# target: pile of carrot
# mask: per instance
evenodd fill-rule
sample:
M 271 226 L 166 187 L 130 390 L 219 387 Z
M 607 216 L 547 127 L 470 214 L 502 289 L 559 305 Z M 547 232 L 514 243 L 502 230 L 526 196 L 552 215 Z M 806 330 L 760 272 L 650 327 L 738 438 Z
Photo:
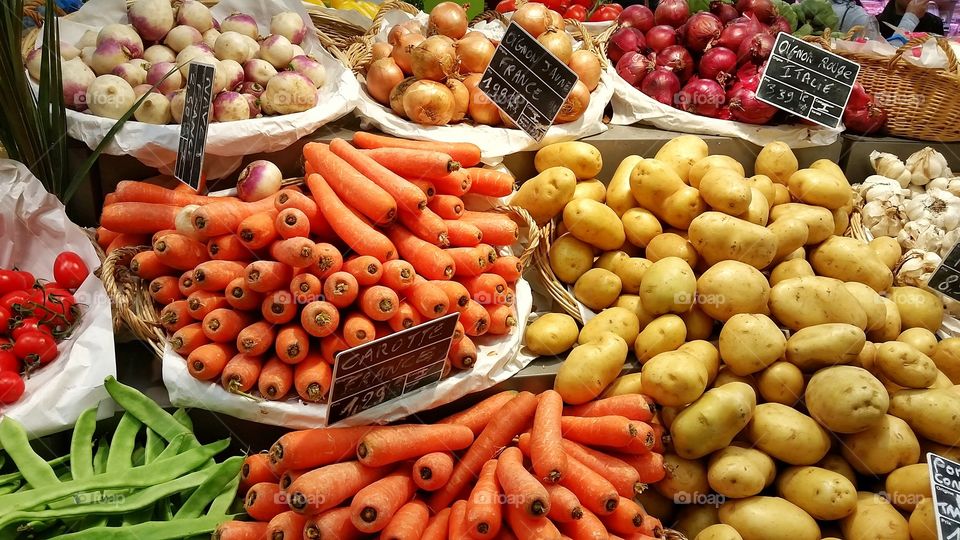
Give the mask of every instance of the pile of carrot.
M 233 197 L 202 197 L 184 186 L 173 190 L 141 182 L 121 182 L 104 207 L 97 239 L 106 251 L 148 243 L 152 248 L 132 256 L 130 270 L 147 283 L 150 295 L 161 308 L 161 321 L 176 352 L 185 357 L 189 372 L 199 380 L 218 381 L 230 392 L 245 394 L 257 391 L 265 399 L 280 400 L 294 393 L 310 403 L 324 400 L 330 385 L 335 356 L 342 351 L 454 312 L 460 313 L 457 332 L 447 360 L 451 369 L 470 369 L 477 360 L 477 336 L 509 334 L 517 323 L 513 292 L 523 267 L 515 256 L 500 256 L 498 249 L 516 242 L 520 227 L 505 214 L 469 210 L 462 197 L 468 194 L 499 197 L 512 193 L 515 179 L 507 173 L 479 168 L 480 150 L 473 144 L 415 142 L 359 132 L 352 143 L 337 138 L 329 144 L 309 143 L 305 147 L 305 188 L 293 186 L 253 203 Z
M 496 394 L 461 412 L 433 424 L 407 424 L 382 427 L 323 428 L 291 432 L 282 436 L 267 452 L 248 456 L 242 469 L 239 493 L 250 521 L 231 521 L 221 526 L 215 537 L 224 540 L 356 539 L 377 536 L 382 540 L 436 540 L 503 539 L 536 540 L 646 540 L 663 537 L 662 525 L 635 500 L 648 484 L 665 478 L 662 435 L 647 398 L 639 394 L 612 397 L 568 408 L 552 389 L 539 395 L 510 391 Z

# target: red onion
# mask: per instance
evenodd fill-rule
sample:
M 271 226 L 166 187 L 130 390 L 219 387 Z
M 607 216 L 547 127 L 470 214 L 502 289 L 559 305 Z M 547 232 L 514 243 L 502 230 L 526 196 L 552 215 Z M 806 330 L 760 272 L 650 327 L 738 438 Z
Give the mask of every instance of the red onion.
M 731 50 L 724 47 L 713 47 L 705 52 L 701 58 L 698 65 L 698 73 L 700 77 L 717 81 L 722 85 L 726 85 L 727 81 L 733 77 L 733 73 L 737 65 L 737 55 Z
M 673 27 L 666 25 L 659 25 L 653 27 L 647 31 L 645 36 L 647 46 L 653 51 L 658 53 L 664 49 L 677 43 L 677 38 L 676 31 Z
M 685 26 L 684 42 L 689 49 L 696 52 L 702 52 L 713 42 L 718 39 L 723 28 L 722 22 L 719 17 L 713 14 L 705 12 L 700 12 L 693 15 L 684 26 Z
M 721 32 L 717 45 L 724 47 L 733 51 L 737 51 L 746 37 L 757 32 L 752 32 L 751 24 L 744 22 L 734 22 L 728 24 Z
M 847 131 L 860 134 L 870 134 L 882 130 L 887 121 L 887 114 L 883 109 L 869 104 L 867 107 L 855 109 L 848 108 L 844 111 L 843 122 Z
M 737 71 L 735 76 L 736 84 L 740 84 L 755 91 L 759 88 L 759 84 L 764 65 L 763 64 L 759 66 L 751 63 L 745 63 Z
M 740 14 L 733 5 L 721 0 L 713 0 L 710 4 L 710 12 L 718 16 L 724 24 L 733 19 L 737 18 Z
M 688 112 L 710 117 L 718 117 L 726 98 L 722 85 L 712 80 L 695 78 L 689 81 L 680 92 L 678 96 L 679 107 Z
M 718 112 L 716 118 L 722 120 L 732 120 L 733 118 L 731 111 L 728 105 L 724 105 Z
M 777 16 L 771 24 L 769 30 L 772 35 L 776 36 L 779 32 L 783 32 L 788 34 L 792 34 L 793 30 L 788 20 L 781 16 Z
M 621 27 L 631 27 L 636 28 L 643 32 L 648 31 L 654 24 L 654 14 L 647 6 L 640 4 L 634 4 L 626 7 L 617 19 Z
M 867 107 L 872 104 L 873 100 L 872 97 L 859 82 L 855 82 L 847 104 L 847 109 L 862 109 Z
M 653 71 L 644 78 L 640 88 L 643 93 L 666 105 L 674 106 L 675 101 L 675 97 L 680 90 L 680 81 L 672 71 L 660 68 Z
M 692 77 L 694 69 L 694 61 L 692 55 L 687 49 L 680 45 L 674 45 L 664 49 L 656 55 L 656 64 L 658 68 L 664 68 L 669 69 L 677 75 L 681 82 L 685 82 Z
M 617 63 L 627 52 L 639 52 L 646 47 L 646 41 L 643 34 L 639 29 L 632 27 L 619 28 L 611 37 L 608 46 L 608 58 Z
M 739 62 L 752 62 L 756 64 L 760 64 L 766 61 L 772 50 L 775 39 L 772 35 L 764 32 L 753 35 L 743 41 L 738 50 L 738 58 Z
M 777 15 L 775 8 L 770 0 L 738 0 L 736 4 L 736 9 L 742 13 L 752 12 L 762 23 L 770 24 Z
M 655 62 L 651 59 L 638 52 L 630 51 L 623 55 L 616 65 L 617 73 L 626 81 L 634 87 L 639 87 L 643 80 L 655 67 Z
M 247 202 L 260 200 L 275 194 L 280 190 L 283 178 L 281 171 L 274 163 L 264 160 L 257 160 L 248 164 L 239 175 L 237 186 L 237 194 L 240 199 Z
M 772 106 L 758 100 L 754 91 L 742 84 L 739 84 L 734 86 L 727 95 L 728 106 L 733 118 L 738 121 L 753 124 L 767 124 L 775 116 L 777 109 Z
M 677 28 L 681 26 L 689 17 L 689 8 L 685 0 L 665 0 L 658 5 L 655 11 L 654 20 L 657 25 L 665 24 Z

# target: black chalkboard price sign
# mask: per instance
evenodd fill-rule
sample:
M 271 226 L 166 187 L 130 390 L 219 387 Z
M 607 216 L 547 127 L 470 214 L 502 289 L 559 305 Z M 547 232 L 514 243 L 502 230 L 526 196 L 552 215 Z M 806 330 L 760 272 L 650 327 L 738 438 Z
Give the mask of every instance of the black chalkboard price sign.
M 937 524 L 938 538 L 942 540 L 960 540 L 960 464 L 933 453 L 927 453 L 927 460 L 931 482 L 933 500 Z
M 440 381 L 459 317 L 458 312 L 445 316 L 339 353 L 336 357 L 327 414 L 327 426 Z
M 858 64 L 781 31 L 776 38 L 771 55 L 762 74 L 756 97 L 761 101 L 829 128 L 837 128 L 841 121 L 845 107 L 860 69 Z
M 578 79 L 576 73 L 546 49 L 531 35 L 516 23 L 510 23 L 487 68 L 484 72 L 478 87 L 494 103 L 522 130 L 538 142 L 542 140 Z
M 185 100 L 175 172 L 175 178 L 199 191 L 203 165 L 206 139 L 210 113 L 215 70 L 213 65 L 193 61 L 189 66 L 188 77 L 185 92 Z
M 956 243 L 936 270 L 932 275 L 927 284 L 928 287 L 955 300 L 960 301 L 960 243 Z

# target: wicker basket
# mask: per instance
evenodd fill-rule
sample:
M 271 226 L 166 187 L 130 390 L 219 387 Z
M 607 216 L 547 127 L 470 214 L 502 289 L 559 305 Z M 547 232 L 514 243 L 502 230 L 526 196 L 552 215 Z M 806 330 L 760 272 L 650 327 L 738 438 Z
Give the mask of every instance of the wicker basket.
M 573 295 L 562 282 L 558 279 L 553 271 L 549 261 L 549 252 L 560 224 L 559 217 L 545 224 L 541 229 L 539 246 L 534 255 L 535 264 L 543 285 L 552 299 L 569 315 L 582 325 L 584 321 L 581 314 L 579 303 Z

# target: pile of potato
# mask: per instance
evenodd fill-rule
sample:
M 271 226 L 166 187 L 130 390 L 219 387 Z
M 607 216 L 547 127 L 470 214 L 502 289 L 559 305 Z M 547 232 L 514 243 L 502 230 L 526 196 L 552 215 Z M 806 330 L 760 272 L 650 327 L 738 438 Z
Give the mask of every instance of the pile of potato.
M 837 165 L 823 159 L 802 170 L 788 145 L 776 142 L 763 148 L 754 165 L 755 176 L 745 177 L 744 166 L 727 156 L 709 155 L 705 141 L 689 134 L 670 141 L 652 158 L 626 157 L 607 186 L 595 179 L 603 164 L 598 150 L 585 143 L 561 143 L 544 148 L 536 155 L 537 176 L 524 184 L 513 199 L 542 223 L 562 215 L 558 236 L 549 248 L 549 265 L 559 281 L 572 285 L 576 299 L 598 314 L 581 328 L 565 314 L 546 315 L 529 325 L 524 344 L 535 354 L 556 355 L 570 351 L 556 378 L 555 387 L 571 405 L 602 395 L 645 393 L 662 406 L 658 419 L 671 434 L 667 478 L 640 497 L 649 511 L 694 540 L 936 539 L 925 454 L 928 450 L 957 460 L 960 456 L 960 365 L 960 338 L 936 339 L 944 312 L 940 297 L 921 288 L 893 286 L 892 269 L 902 255 L 895 239 L 879 238 L 869 244 L 843 236 L 852 206 L 852 191 Z M 642 370 L 620 376 L 631 349 Z

